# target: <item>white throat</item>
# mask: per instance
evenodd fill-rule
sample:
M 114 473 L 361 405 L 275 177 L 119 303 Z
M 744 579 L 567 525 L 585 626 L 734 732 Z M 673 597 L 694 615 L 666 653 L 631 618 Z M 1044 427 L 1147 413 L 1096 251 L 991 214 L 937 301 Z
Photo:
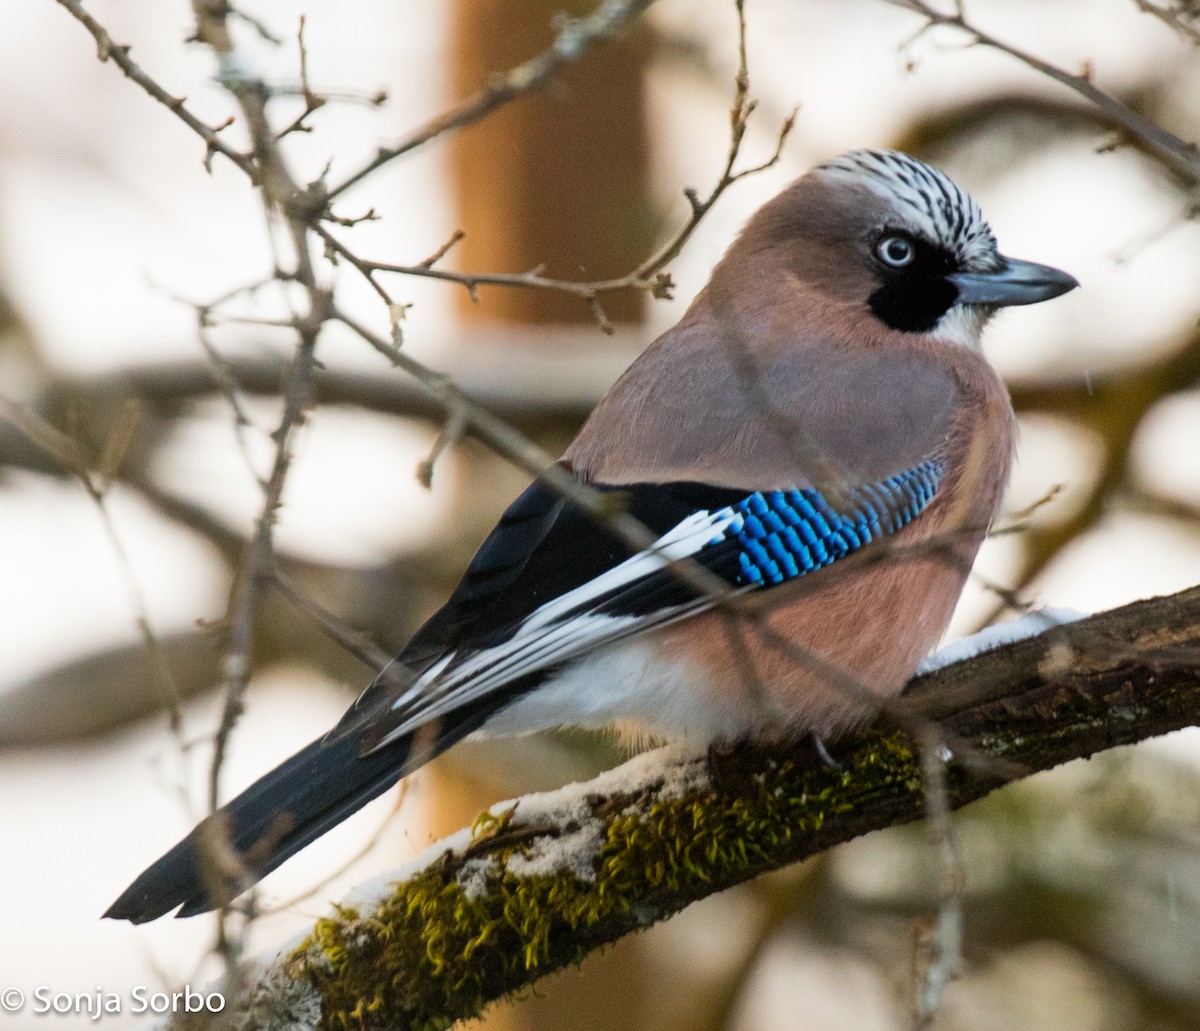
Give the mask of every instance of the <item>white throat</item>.
M 993 313 L 990 310 L 973 305 L 955 304 L 944 314 L 929 334 L 933 338 L 976 352 L 981 351 L 981 336 L 983 328 Z

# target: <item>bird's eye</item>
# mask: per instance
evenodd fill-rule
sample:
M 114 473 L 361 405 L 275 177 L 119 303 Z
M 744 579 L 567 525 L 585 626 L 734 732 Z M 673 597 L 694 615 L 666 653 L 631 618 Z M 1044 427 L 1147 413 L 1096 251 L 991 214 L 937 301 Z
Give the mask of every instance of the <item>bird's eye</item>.
M 902 268 L 911 264 L 916 256 L 916 250 L 912 240 L 902 235 L 888 235 L 881 238 L 876 245 L 875 252 L 880 261 L 892 268 Z

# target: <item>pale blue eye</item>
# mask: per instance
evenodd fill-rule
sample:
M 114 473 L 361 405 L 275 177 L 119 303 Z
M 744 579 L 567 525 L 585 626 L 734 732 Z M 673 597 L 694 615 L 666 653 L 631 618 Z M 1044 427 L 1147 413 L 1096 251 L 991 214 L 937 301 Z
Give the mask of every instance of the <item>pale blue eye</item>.
M 876 245 L 875 252 L 880 261 L 891 268 L 902 268 L 909 265 L 914 261 L 916 254 L 913 242 L 905 236 L 896 235 L 882 237 Z

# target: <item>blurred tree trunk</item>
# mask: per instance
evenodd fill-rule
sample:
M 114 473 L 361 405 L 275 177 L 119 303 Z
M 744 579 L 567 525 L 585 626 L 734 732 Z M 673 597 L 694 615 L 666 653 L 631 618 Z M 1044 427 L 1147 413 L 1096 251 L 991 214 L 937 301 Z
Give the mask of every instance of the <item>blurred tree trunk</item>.
M 644 73 L 650 48 L 645 28 L 611 41 L 565 71 L 548 90 L 523 97 L 456 135 L 451 156 L 460 225 L 467 235 L 455 252 L 462 267 L 474 270 L 519 272 L 544 264 L 548 275 L 573 279 L 597 279 L 626 273 L 644 259 L 651 243 L 647 183 L 648 147 L 644 97 Z M 580 15 L 589 5 L 561 0 L 457 0 L 452 33 L 454 95 L 463 97 L 479 89 L 491 74 L 508 70 L 549 45 L 555 35 L 554 19 L 563 12 Z M 592 321 L 590 310 L 578 298 L 544 291 L 485 288 L 486 304 L 476 307 L 463 293 L 461 303 L 466 316 L 530 323 L 575 323 Z M 641 322 L 643 295 L 632 291 L 605 298 L 605 311 L 614 322 Z

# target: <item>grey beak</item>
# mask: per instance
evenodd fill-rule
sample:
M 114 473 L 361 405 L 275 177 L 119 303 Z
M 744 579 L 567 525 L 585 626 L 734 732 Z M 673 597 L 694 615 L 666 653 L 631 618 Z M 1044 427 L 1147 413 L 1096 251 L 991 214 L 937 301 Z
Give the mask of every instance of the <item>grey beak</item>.
M 1053 299 L 1079 286 L 1078 280 L 1067 273 L 1049 266 L 1001 256 L 1003 264 L 999 271 L 988 273 L 953 273 L 946 278 L 958 288 L 958 303 L 1000 306 L 1026 305 Z

